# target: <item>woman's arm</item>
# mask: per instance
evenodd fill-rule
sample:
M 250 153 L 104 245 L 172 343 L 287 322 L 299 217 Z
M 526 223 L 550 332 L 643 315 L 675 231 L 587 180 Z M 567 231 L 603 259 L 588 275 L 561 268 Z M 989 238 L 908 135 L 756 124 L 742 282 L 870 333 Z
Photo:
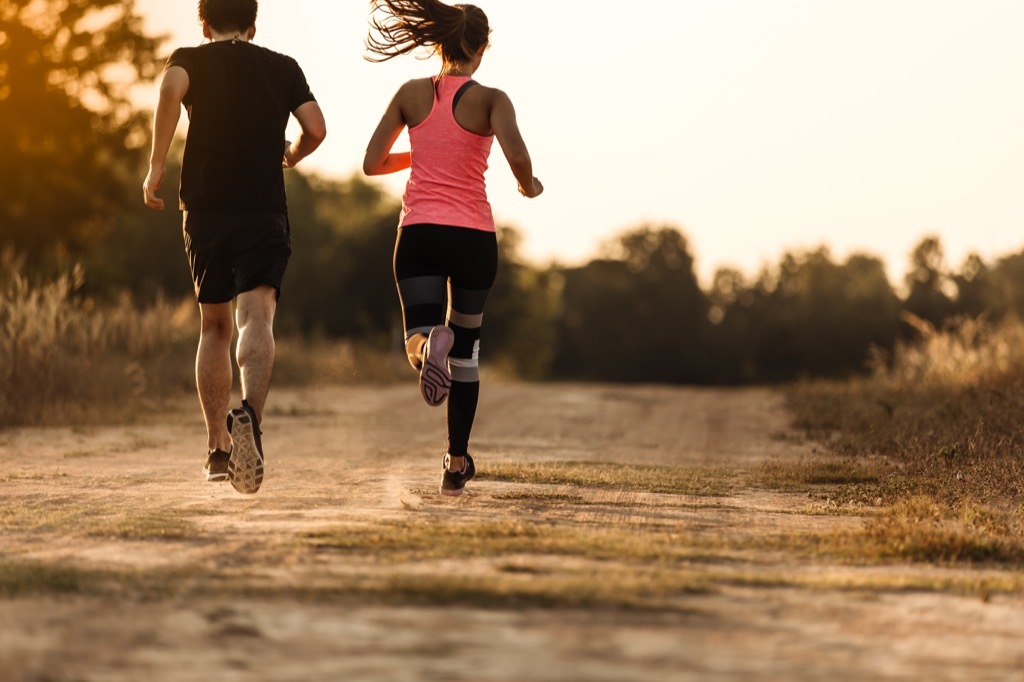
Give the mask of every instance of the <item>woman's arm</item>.
M 399 101 L 404 87 L 392 99 L 371 138 L 367 146 L 363 164 L 364 173 L 371 176 L 392 173 L 407 169 L 411 166 L 411 156 L 409 152 L 391 153 L 392 147 L 406 125 Z
M 517 181 L 520 193 L 530 199 L 543 193 L 543 186 L 533 174 L 532 161 L 518 127 L 514 108 L 511 101 L 505 93 L 497 90 L 491 111 L 490 124 L 501 147 L 512 172 Z

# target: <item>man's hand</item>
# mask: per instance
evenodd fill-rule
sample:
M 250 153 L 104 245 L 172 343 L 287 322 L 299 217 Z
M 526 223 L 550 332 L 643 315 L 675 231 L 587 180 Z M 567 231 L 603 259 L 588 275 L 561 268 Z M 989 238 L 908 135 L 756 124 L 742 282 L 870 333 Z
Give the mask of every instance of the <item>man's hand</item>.
M 293 168 L 303 159 L 317 149 L 326 137 L 326 124 L 321 110 L 315 101 L 309 101 L 299 106 L 293 113 L 300 126 L 301 130 L 294 142 L 285 141 L 285 146 L 282 163 L 283 168 Z
M 285 140 L 283 160 L 282 163 L 282 167 L 288 169 L 296 166 L 300 159 L 296 158 L 291 152 L 292 142 L 288 140 Z
M 163 210 L 165 205 L 163 200 L 156 195 L 165 176 L 165 169 L 161 167 L 151 167 L 143 184 L 144 196 L 144 203 L 152 209 L 159 210 Z

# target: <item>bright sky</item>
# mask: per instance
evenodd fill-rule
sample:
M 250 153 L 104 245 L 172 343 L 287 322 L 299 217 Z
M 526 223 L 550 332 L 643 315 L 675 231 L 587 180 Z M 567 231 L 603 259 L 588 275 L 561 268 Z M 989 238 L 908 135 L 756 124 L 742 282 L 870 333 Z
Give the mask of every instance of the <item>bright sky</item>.
M 829 246 L 837 259 L 859 251 L 882 257 L 898 286 L 912 248 L 928 233 L 941 237 L 950 266 L 958 267 L 970 251 L 990 260 L 1024 249 L 1024 4 L 1018 0 L 714 0 L 649 0 L 631 5 L 533 0 L 479 0 L 492 25 L 492 45 L 475 79 L 509 93 L 545 193 L 535 201 L 522 198 L 496 144 L 487 183 L 497 220 L 516 226 L 525 236 L 524 255 L 536 262 L 577 263 L 594 256 L 600 243 L 644 222 L 674 225 L 686 235 L 704 284 L 718 267 L 729 265 L 752 275 L 764 264 L 775 264 L 784 251 Z M 327 117 L 329 136 L 323 147 L 305 162 L 308 169 L 343 179 L 359 170 L 367 140 L 394 91 L 404 80 L 434 74 L 440 62 L 406 57 L 381 65 L 363 61 L 369 2 L 361 0 L 261 0 L 255 42 L 298 59 Z M 171 34 L 166 49 L 202 42 L 193 1 L 137 0 L 149 32 Z M 408 173 L 383 180 L 398 196 Z

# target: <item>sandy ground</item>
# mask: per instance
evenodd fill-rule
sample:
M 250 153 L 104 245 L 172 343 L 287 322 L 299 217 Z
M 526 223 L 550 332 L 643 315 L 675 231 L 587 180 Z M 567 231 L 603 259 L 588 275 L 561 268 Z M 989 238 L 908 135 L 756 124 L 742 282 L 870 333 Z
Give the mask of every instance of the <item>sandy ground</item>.
M 195 403 L 168 406 L 151 424 L 112 427 L 27 429 L 0 432 L 0 567 L 29 561 L 36 565 L 136 572 L 171 571 L 198 581 L 213 570 L 266 586 L 336 585 L 346 587 L 343 597 L 311 599 L 235 590 L 198 597 L 170 587 L 165 595 L 48 595 L 0 598 L 0 681 L 271 680 L 1024 680 L 1024 596 L 1001 594 L 985 599 L 940 591 L 871 589 L 872 580 L 964 578 L 965 569 L 919 566 L 861 567 L 791 562 L 776 556 L 743 556 L 707 570 L 720 577 L 713 590 L 678 595 L 666 608 L 437 606 L 364 598 L 354 586 L 369 576 L 486 575 L 494 562 L 451 559 L 419 565 L 387 565 L 330 553 L 291 557 L 280 549 L 317 530 L 418 519 L 505 520 L 528 509 L 505 501 L 512 484 L 479 479 L 458 502 L 436 496 L 443 442 L 442 412 L 425 407 L 413 385 L 274 390 L 264 426 L 268 473 L 261 492 L 251 497 L 200 479 L 205 437 Z M 485 385 L 474 439 L 477 461 L 576 461 L 719 467 L 740 471 L 774 458 L 801 458 L 813 447 L 792 437 L 780 399 L 768 390 L 497 384 Z M 529 509 L 556 524 L 617 522 L 655 519 L 697 538 L 742 533 L 795 533 L 863 523 L 862 518 L 821 514 L 820 502 L 803 495 L 741 490 L 723 496 L 665 500 L 670 496 L 583 490 L 588 505 L 557 510 Z M 149 515 L 180 515 L 197 531 L 193 537 L 152 538 L 88 532 L 99 520 Z M 826 587 L 799 587 L 776 578 L 796 574 Z M 557 571 L 558 556 L 530 560 Z

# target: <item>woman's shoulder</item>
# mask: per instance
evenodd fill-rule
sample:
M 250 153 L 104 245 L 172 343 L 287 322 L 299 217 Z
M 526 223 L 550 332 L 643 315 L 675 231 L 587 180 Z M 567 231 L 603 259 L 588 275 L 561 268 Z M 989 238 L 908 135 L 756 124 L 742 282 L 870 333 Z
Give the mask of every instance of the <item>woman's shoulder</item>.
M 409 94 L 414 95 L 433 92 L 433 82 L 431 78 L 426 78 L 419 78 L 408 80 L 399 87 L 398 94 Z
M 466 93 L 465 97 L 469 100 L 485 107 L 490 111 L 496 108 L 506 106 L 511 103 L 509 98 L 505 91 L 499 88 L 478 83 L 475 87 L 470 88 Z

